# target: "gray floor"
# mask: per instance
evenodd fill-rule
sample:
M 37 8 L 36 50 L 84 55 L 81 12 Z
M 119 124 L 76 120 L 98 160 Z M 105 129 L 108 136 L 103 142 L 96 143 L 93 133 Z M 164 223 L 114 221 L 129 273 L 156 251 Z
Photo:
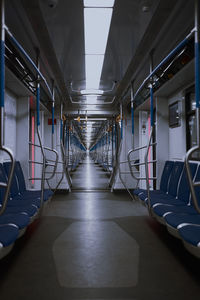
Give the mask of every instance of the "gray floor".
M 87 156 L 85 160 L 72 174 L 73 186 L 73 190 L 87 190 L 104 190 L 109 188 L 108 183 L 109 185 L 109 181 L 108 177 L 105 172 L 103 172 L 101 167 L 97 164 L 94 164 L 92 160 L 91 160 L 89 156 Z
M 108 177 L 99 166 L 91 164 L 88 160 L 89 166 L 84 162 L 74 173 L 73 179 L 76 183 L 76 191 L 66 195 L 56 195 L 46 209 L 42 218 L 30 226 L 27 232 L 16 244 L 12 252 L 0 262 L 0 300 L 21 299 L 57 299 L 62 300 L 71 299 L 94 300 L 116 299 L 121 300 L 174 299 L 198 299 L 200 292 L 200 261 L 189 254 L 183 247 L 180 241 L 169 235 L 165 228 L 148 216 L 145 208 L 136 202 L 132 202 L 126 193 L 112 193 L 103 191 L 108 182 Z M 81 181 L 81 192 L 77 190 Z M 98 187 L 98 178 L 102 179 Z

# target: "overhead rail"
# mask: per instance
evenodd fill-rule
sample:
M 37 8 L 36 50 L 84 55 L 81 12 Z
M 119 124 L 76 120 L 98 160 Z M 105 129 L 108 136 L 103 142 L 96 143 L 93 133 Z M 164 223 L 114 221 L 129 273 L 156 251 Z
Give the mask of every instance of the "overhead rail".
M 43 81 L 46 87 L 51 98 L 52 100 L 53 98 L 53 94 L 51 90 L 49 85 L 48 85 L 47 81 L 43 75 L 40 71 L 39 69 L 30 57 L 26 52 L 19 42 L 16 39 L 10 31 L 6 25 L 5 28 L 5 29 L 8 34 L 8 35 L 10 39 L 17 48 L 24 56 L 27 60 L 32 66 L 36 72 L 40 79 L 41 80 Z
M 50 88 L 45 77 L 43 75 L 40 70 L 39 58 L 39 54 L 38 56 L 38 60 L 37 65 L 36 65 L 21 45 L 15 38 L 12 33 L 11 33 L 7 27 L 5 27 L 5 29 L 11 41 L 25 58 L 31 65 L 36 72 L 36 101 L 37 123 L 37 133 L 39 144 L 40 145 L 32 144 L 31 142 L 31 145 L 38 147 L 41 149 L 42 156 L 43 160 L 42 165 L 42 174 L 41 178 L 30 178 L 30 180 L 41 180 L 41 207 L 43 206 L 44 194 L 44 185 L 45 179 L 47 182 L 49 186 L 49 180 L 53 178 L 55 174 L 57 168 L 58 160 L 58 154 L 56 150 L 55 151 L 53 143 L 54 137 L 54 121 L 55 99 L 55 92 L 54 85 L 52 91 Z M 40 100 L 41 82 L 45 82 L 44 83 L 49 95 L 52 102 L 52 148 L 44 147 L 42 142 L 40 130 L 39 128 L 40 124 L 40 118 L 39 114 L 40 108 Z M 54 163 L 49 162 L 46 157 L 45 150 L 46 150 L 55 154 L 55 159 Z M 50 176 L 46 176 L 46 168 L 49 167 L 53 167 L 53 171 L 52 171 Z M 41 162 L 39 162 L 29 161 L 32 162 L 30 163 L 41 164 Z
M 193 59 L 194 55 L 193 46 L 194 46 L 193 39 L 195 28 L 194 28 L 163 60 L 159 63 L 145 79 L 134 94 L 134 107 L 136 108 L 141 104 L 150 96 L 150 92 L 149 85 L 152 77 L 154 79 L 153 86 L 153 90 L 154 92 L 158 89 L 173 76 L 180 70 L 188 63 Z M 127 91 L 131 89 L 131 84 Z
M 0 187 L 5 188 L 5 192 L 4 197 L 2 201 L 2 205 L 0 208 L 0 214 L 1 216 L 4 212 L 6 208 L 9 196 L 10 189 L 13 175 L 14 171 L 15 161 L 14 155 L 10 149 L 4 146 L 3 131 L 4 133 L 4 111 L 5 89 L 5 18 L 4 1 L 1 1 L 0 12 L 1 13 L 0 18 L 1 18 L 0 23 L 0 37 L 1 41 L 0 54 L 0 119 L 0 151 L 5 152 L 9 157 L 11 161 L 11 166 L 10 171 L 8 177 L 7 183 L 3 182 L 0 182 Z

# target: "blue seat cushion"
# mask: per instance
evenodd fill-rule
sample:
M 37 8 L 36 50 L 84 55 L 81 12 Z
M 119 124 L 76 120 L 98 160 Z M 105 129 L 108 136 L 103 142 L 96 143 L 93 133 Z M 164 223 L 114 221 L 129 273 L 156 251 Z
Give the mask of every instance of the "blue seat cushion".
M 169 212 L 181 213 L 192 214 L 197 214 L 197 211 L 191 206 L 183 205 L 185 206 L 178 206 L 162 204 L 160 205 L 158 205 L 152 208 L 155 214 L 161 217 L 166 213 Z
M 15 242 L 18 236 L 19 232 L 18 228 L 15 226 L 11 224 L 9 225 L 0 225 L 0 243 L 5 247 L 9 246 Z
M 25 199 L 21 197 L 22 198 L 16 198 L 18 199 L 13 198 L 12 200 L 8 200 L 7 205 L 7 207 L 17 206 L 22 207 L 20 206 L 34 205 L 38 207 L 39 209 L 40 205 L 40 199 L 37 198 L 33 199 Z
M 184 205 L 183 201 L 182 201 L 179 199 L 173 197 L 169 195 L 163 195 L 165 196 L 155 197 L 151 198 L 150 202 L 152 207 L 153 206 L 156 204 L 167 204 L 171 205 L 182 206 Z
M 11 223 L 16 225 L 19 229 L 23 229 L 23 228 L 27 227 L 30 221 L 30 217 L 27 214 L 23 213 L 17 213 L 15 214 L 4 214 L 0 216 L 0 224 L 9 224 Z
M 5 211 L 3 212 L 6 214 L 21 213 L 25 212 L 24 213 L 28 214 L 29 217 L 31 217 L 37 214 L 38 210 L 36 206 L 32 205 L 28 205 L 24 206 L 18 206 L 6 207 Z
M 187 223 L 200 224 L 200 215 L 198 214 L 187 214 L 175 213 L 172 213 L 168 214 L 164 217 L 167 224 L 168 224 L 172 227 L 177 228 L 180 224 Z
M 200 241 L 200 226 L 190 225 L 186 225 L 178 230 L 180 235 L 183 240 L 192 245 L 197 247 Z M 200 245 L 198 246 L 200 247 Z M 200 248 L 199 249 L 200 252 Z

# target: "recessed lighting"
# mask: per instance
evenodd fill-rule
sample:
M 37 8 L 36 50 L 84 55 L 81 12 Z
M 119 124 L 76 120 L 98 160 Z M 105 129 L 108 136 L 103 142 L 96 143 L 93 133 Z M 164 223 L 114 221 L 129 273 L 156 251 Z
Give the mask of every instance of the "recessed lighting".
M 104 55 L 105 53 L 107 42 L 110 26 L 113 8 L 85 8 L 84 11 L 84 22 L 85 44 L 85 54 L 88 55 L 88 54 L 95 55 Z
M 86 90 L 81 90 L 80 92 L 83 96 L 84 94 L 91 95 L 102 95 L 104 91 L 102 90 L 100 90 L 96 89 L 98 90 L 94 89 L 88 89 Z

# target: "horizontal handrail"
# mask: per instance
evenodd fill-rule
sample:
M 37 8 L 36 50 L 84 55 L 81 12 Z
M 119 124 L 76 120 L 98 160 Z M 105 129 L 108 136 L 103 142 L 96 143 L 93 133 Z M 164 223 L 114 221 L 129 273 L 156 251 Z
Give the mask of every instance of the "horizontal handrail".
M 51 167 L 55 167 L 55 164 L 51 164 L 47 162 L 49 161 L 47 159 L 45 163 L 46 167 L 50 166 Z M 44 165 L 42 164 L 44 163 L 40 162 L 29 160 L 29 163 L 37 164 Z
M 145 149 L 149 146 L 145 145 L 147 146 L 142 146 L 137 148 L 131 149 L 128 153 L 129 156 L 132 152 L 134 152 L 138 151 L 142 149 Z M 157 142 L 153 142 L 155 143 L 151 143 L 150 146 L 158 145 L 157 144 Z
M 132 167 L 136 166 L 145 165 L 145 162 L 140 163 L 132 164 L 131 165 Z M 151 160 L 153 161 L 148 161 L 148 164 L 157 162 L 157 160 Z

